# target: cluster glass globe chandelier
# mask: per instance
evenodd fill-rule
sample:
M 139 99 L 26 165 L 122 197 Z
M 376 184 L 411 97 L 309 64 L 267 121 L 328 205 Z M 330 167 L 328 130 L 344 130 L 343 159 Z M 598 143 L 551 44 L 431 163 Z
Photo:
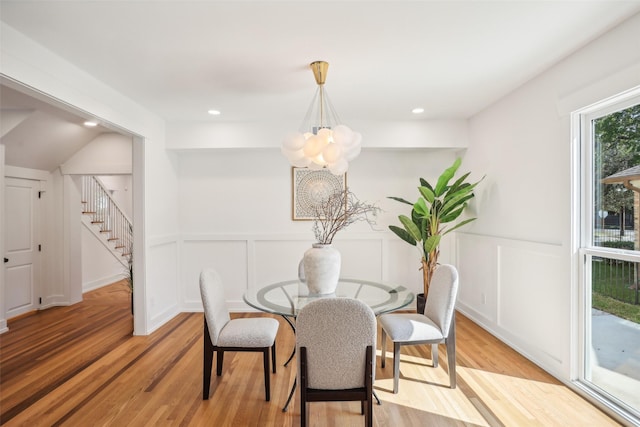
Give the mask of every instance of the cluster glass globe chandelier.
M 350 162 L 360 154 L 362 137 L 360 133 L 352 131 L 348 126 L 341 124 L 324 88 L 329 63 L 322 61 L 316 61 L 310 64 L 318 87 L 299 131 L 290 133 L 283 139 L 281 150 L 292 166 L 299 167 L 307 167 L 313 170 L 318 170 L 326 168 L 334 175 L 343 175 L 347 170 Z

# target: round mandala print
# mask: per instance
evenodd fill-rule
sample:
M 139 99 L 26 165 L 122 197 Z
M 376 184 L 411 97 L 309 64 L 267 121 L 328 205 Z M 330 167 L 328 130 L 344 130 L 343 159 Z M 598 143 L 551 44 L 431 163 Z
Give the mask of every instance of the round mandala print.
M 296 217 L 314 217 L 316 206 L 327 199 L 330 195 L 343 190 L 344 183 L 342 177 L 334 175 L 324 170 L 299 170 L 296 176 Z

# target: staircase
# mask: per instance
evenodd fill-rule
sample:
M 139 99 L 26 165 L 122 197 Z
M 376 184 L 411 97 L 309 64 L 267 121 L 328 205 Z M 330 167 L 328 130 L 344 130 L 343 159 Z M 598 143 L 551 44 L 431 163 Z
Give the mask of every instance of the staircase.
M 86 220 L 90 224 L 89 228 L 125 267 L 131 267 L 133 235 L 132 223 L 129 218 L 125 215 L 99 180 L 93 176 L 82 176 L 82 213 Z

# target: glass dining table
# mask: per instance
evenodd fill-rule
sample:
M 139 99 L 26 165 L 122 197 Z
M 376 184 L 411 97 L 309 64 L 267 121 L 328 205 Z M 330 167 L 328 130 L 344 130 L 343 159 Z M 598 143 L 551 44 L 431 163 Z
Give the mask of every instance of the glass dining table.
M 282 316 L 295 333 L 295 319 L 302 308 L 309 302 L 319 298 L 336 298 L 344 297 L 357 299 L 365 303 L 378 315 L 403 308 L 411 304 L 414 299 L 414 294 L 404 286 L 381 282 L 348 278 L 340 278 L 335 292 L 331 294 L 311 294 L 304 283 L 297 279 L 274 283 L 259 288 L 249 289 L 243 296 L 244 301 L 250 306 L 261 311 Z M 295 380 L 283 410 L 286 411 L 296 388 Z M 289 364 L 295 353 L 295 347 L 284 366 Z

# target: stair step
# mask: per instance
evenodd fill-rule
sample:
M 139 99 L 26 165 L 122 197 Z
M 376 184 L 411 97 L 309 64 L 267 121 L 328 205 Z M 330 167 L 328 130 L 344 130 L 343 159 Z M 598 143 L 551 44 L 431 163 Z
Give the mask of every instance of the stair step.
M 89 215 L 96 214 L 96 212 L 92 211 L 83 211 L 82 214 L 87 214 Z
M 128 253 L 124 253 L 123 251 L 122 256 L 128 256 L 132 254 Z
M 104 221 L 91 221 L 91 224 L 100 224 L 104 223 Z
M 113 231 L 111 230 L 100 230 L 100 233 L 110 233 Z
M 115 241 L 120 239 L 116 237 L 115 237 L 111 237 L 106 240 L 108 241 Z
M 114 247 L 116 248 L 114 249 L 120 249 L 126 247 L 123 245 L 119 245 Z

